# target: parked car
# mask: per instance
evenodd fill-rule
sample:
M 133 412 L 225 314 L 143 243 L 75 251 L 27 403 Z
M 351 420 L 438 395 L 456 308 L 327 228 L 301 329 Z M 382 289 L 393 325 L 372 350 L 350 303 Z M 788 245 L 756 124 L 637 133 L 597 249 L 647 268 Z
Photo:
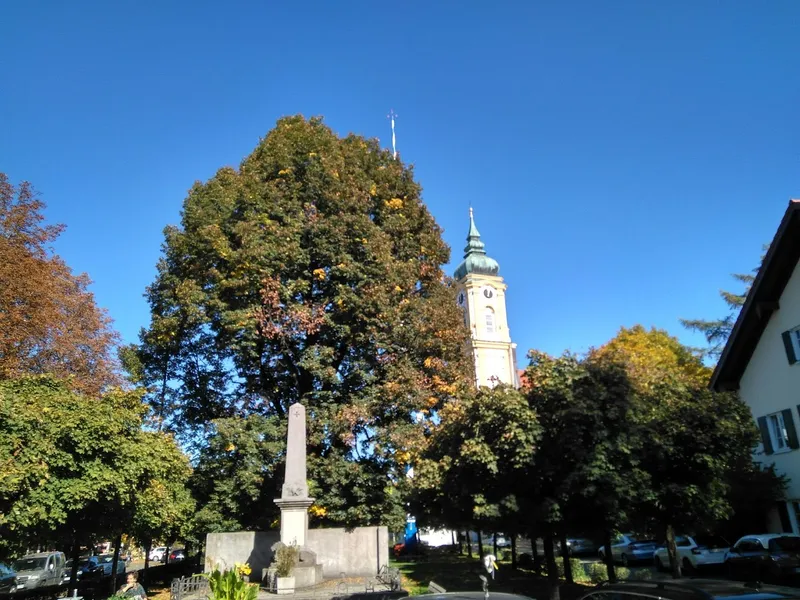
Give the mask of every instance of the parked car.
M 496 544 L 498 548 L 507 548 L 511 546 L 511 539 L 502 534 L 497 534 L 496 539 Z
M 14 561 L 12 567 L 16 574 L 17 583 L 16 590 L 31 589 L 43 587 L 60 585 L 66 560 L 64 554 L 60 552 L 47 552 L 29 555 Z
M 730 543 L 721 536 L 709 535 L 699 535 L 695 536 L 675 536 L 677 556 L 684 571 L 689 572 L 703 567 L 718 566 L 724 563 L 725 557 L 730 548 Z M 654 564 L 658 571 L 669 569 L 668 547 L 664 544 L 657 549 L 654 554 Z
M 652 561 L 658 544 L 655 540 L 646 538 L 632 533 L 621 533 L 614 537 L 611 542 L 612 561 L 621 563 L 625 566 L 635 562 Z M 598 554 L 601 560 L 605 560 L 605 549 L 600 547 Z
M 98 561 L 97 567 L 102 577 L 110 577 L 112 574 L 113 562 L 114 554 L 104 554 L 97 557 Z M 117 565 L 117 575 L 126 573 L 126 564 L 123 557 L 120 555 Z
M 17 586 L 16 573 L 10 566 L 2 563 L 0 563 L 0 593 L 6 594 L 15 591 Z
M 762 534 L 756 535 L 744 536 L 730 549 L 725 558 L 725 563 L 731 578 L 738 578 L 748 576 L 764 580 L 776 580 L 786 576 L 800 574 L 800 536 L 793 534 Z
M 102 574 L 102 569 L 99 564 L 99 557 L 95 556 L 85 556 L 78 559 L 77 581 L 85 581 L 94 578 L 99 578 Z M 62 580 L 62 584 L 67 584 L 70 580 L 73 564 L 71 558 L 66 564 L 63 571 Z
M 169 558 L 168 562 L 177 562 L 185 560 L 186 557 L 185 550 L 180 548 L 174 550 L 169 554 Z
M 748 583 L 734 582 L 723 580 L 693 578 L 689 580 L 664 581 L 660 580 L 644 581 L 628 581 L 612 584 L 602 584 L 583 596 L 580 600 L 791 600 L 800 599 L 800 589 L 762 584 L 758 582 Z
M 167 547 L 163 546 L 154 548 L 150 551 L 149 558 L 150 561 L 161 562 L 165 561 L 167 551 Z
M 593 555 L 598 552 L 598 546 L 593 540 L 586 538 L 571 537 L 567 539 L 567 545 L 566 552 L 568 556 Z

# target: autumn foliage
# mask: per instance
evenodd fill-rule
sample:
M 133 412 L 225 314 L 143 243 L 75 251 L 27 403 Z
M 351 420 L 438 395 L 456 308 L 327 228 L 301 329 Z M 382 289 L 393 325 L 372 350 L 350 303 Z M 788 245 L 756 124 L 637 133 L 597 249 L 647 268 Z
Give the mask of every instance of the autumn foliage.
M 0 173 L 0 380 L 31 374 L 50 374 L 70 382 L 71 388 L 94 396 L 110 385 L 117 383 L 112 352 L 117 339 L 106 313 L 96 305 L 92 294 L 88 291 L 89 279 L 85 274 L 75 275 L 65 263 L 49 246 L 63 230 L 62 225 L 44 225 L 42 212 L 44 205 L 28 182 L 14 186 L 5 174 Z

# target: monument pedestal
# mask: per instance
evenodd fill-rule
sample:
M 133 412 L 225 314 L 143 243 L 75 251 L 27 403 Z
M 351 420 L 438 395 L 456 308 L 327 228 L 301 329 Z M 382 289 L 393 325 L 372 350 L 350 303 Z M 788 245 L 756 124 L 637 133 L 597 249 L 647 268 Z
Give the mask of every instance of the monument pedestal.
M 315 501 L 311 498 L 284 498 L 274 499 L 275 504 L 280 508 L 281 512 L 280 520 L 281 534 L 281 541 L 286 545 L 296 545 L 301 551 L 306 544 L 306 539 L 308 528 L 308 509 Z

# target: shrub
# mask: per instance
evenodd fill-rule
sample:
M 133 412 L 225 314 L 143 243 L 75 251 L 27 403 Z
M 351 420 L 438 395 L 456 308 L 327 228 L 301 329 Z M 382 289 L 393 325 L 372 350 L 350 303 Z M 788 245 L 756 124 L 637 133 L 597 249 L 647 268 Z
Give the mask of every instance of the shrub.
M 234 570 L 228 570 L 221 572 L 217 569 L 209 575 L 209 585 L 211 589 L 213 600 L 256 600 L 258 592 L 258 585 L 245 582 L 239 574 Z
M 275 557 L 276 575 L 279 577 L 287 577 L 291 575 L 297 559 L 298 553 L 298 549 L 296 545 L 285 545 L 281 544 L 277 549 L 275 553 Z
M 579 583 L 587 583 L 591 580 L 584 566 L 580 560 L 575 558 L 569 559 L 574 582 Z M 565 579 L 565 575 L 564 562 L 562 558 L 558 558 L 556 562 L 559 578 Z
M 604 563 L 593 562 L 595 563 L 590 563 L 585 566 L 585 571 L 591 583 L 598 584 L 608 580 L 607 568 Z
M 518 558 L 518 566 L 524 568 L 533 568 L 533 559 L 531 554 L 527 553 L 521 553 Z
M 637 569 L 629 572 L 629 579 L 634 580 L 650 580 L 654 577 L 651 569 Z

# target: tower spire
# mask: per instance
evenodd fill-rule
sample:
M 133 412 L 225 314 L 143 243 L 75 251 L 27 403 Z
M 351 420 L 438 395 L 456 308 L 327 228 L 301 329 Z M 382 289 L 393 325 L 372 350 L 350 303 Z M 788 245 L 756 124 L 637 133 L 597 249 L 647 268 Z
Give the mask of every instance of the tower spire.
M 480 234 L 475 224 L 473 208 L 469 206 L 470 225 L 467 238 L 467 245 L 464 249 L 465 254 L 465 258 L 473 254 L 485 254 L 485 244 L 482 242 Z

